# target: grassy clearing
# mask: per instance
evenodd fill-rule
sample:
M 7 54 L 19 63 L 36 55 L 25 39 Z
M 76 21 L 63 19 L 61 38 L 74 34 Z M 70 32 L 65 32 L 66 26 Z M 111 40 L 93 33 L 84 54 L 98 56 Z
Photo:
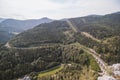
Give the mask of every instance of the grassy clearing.
M 77 42 L 70 45 L 75 45 L 79 47 L 85 51 L 87 56 L 90 58 L 90 65 L 92 69 L 92 70 L 96 71 L 100 71 L 100 68 L 98 64 L 94 58 L 91 54 L 87 54 L 90 53 L 91 53 L 89 49 L 90 48 L 84 47 L 86 46 L 81 45 Z
M 58 72 L 63 69 L 63 65 L 58 65 L 60 66 L 57 66 L 53 68 L 43 71 L 38 74 L 38 77 L 43 77 L 48 75 L 52 75 L 56 73 L 57 72 Z
M 97 62 L 92 55 L 88 54 L 87 55 L 89 56 L 91 69 L 97 72 L 100 71 L 100 68 Z
M 73 43 L 69 45 L 75 45 L 80 48 L 84 49 L 86 51 L 87 50 L 88 52 L 89 49 L 77 42 Z

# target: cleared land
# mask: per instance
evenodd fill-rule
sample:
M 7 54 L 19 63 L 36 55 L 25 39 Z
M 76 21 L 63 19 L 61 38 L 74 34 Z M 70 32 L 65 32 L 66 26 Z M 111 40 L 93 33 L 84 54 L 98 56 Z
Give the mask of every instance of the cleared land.
M 62 65 L 58 65 L 60 66 L 57 66 L 53 68 L 43 71 L 39 73 L 38 77 L 42 77 L 55 74 L 57 72 L 58 72 L 63 69 L 64 66 Z

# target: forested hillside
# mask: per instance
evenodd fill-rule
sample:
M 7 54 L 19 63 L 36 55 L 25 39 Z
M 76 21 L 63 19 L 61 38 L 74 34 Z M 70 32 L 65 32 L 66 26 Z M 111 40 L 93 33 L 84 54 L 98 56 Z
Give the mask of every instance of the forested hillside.
M 0 18 L 0 42 L 5 42 L 9 40 L 9 39 L 15 35 L 12 33 L 17 33 L 17 34 L 24 31 L 25 30 L 32 28 L 35 26 L 39 25 L 39 24 L 52 22 L 52 19 L 46 18 L 37 19 L 23 20 L 10 19 L 6 19 Z
M 99 39 L 102 39 L 111 37 L 116 36 L 120 36 L 119 31 L 120 33 L 120 27 L 119 29 L 120 25 L 119 23 L 120 21 L 120 14 L 118 13 L 112 13 L 114 14 L 110 14 L 103 16 L 89 16 L 77 18 L 70 19 L 70 20 L 77 28 L 78 29 L 80 30 L 78 31 L 82 31 L 90 33 L 90 34 Z
M 114 14 L 110 14 L 103 16 L 89 16 L 77 18 L 72 18 L 67 20 L 70 20 L 73 25 L 77 28 L 78 32 L 86 32 L 92 35 L 96 38 L 103 40 L 103 39 L 108 38 L 115 36 L 120 36 L 119 31 L 120 33 L 120 27 L 119 29 L 120 25 L 119 23 L 120 21 L 120 14 L 116 13 L 112 13 Z M 65 34 L 62 33 L 70 29 L 69 25 L 65 22 L 67 21 L 54 21 L 50 23 L 47 23 L 39 25 L 36 27 L 30 30 L 24 32 L 14 38 L 11 42 L 13 42 L 13 44 L 18 43 L 16 42 L 21 43 L 23 42 L 26 43 L 26 39 L 28 40 L 27 42 L 29 43 L 33 42 L 48 41 L 50 37 L 51 36 L 53 35 L 57 38 L 55 39 L 60 39 L 57 36 L 57 34 L 61 36 Z M 50 38 L 54 40 L 56 40 L 52 38 L 54 37 Z M 32 38 L 30 37 L 31 35 L 32 37 Z M 44 38 L 46 37 L 47 39 Z M 64 39 L 64 36 L 63 37 Z M 41 38 L 43 39 L 40 39 Z M 35 41 L 32 41 L 33 40 Z
M 11 38 L 13 37 L 11 36 L 15 35 L 6 31 L 1 31 L 0 29 L 0 43 L 6 42 Z
M 68 19 L 63 21 L 59 20 L 48 23 L 41 24 L 37 26 L 32 29 L 27 30 L 19 34 L 14 37 L 7 43 L 11 47 L 5 47 L 3 42 L 0 45 L 0 80 L 15 80 L 19 78 L 23 77 L 26 75 L 30 76 L 30 80 L 83 80 L 85 79 L 96 80 L 100 71 L 100 68 L 94 57 L 86 50 L 90 48 L 96 51 L 100 57 L 101 58 L 109 65 L 109 64 L 120 63 L 120 33 L 120 14 L 118 13 L 112 13 L 114 14 L 109 14 L 102 16 L 90 16 L 75 18 Z M 87 34 L 82 34 L 85 33 Z
M 66 43 L 67 41 L 66 35 L 62 32 L 64 32 L 69 29 L 69 28 L 68 24 L 64 21 L 53 21 L 53 22 L 46 24 L 42 24 L 34 28 L 22 33 L 18 35 L 10 41 L 10 44 L 16 47 L 25 47 L 34 46 L 38 45 L 39 47 L 39 45 L 49 43 L 49 44 L 52 43 Z
M 35 19 L 21 20 L 11 19 L 7 19 L 1 22 L 0 25 L 0 29 L 5 31 L 12 32 L 21 32 L 28 29 L 33 28 L 33 27 L 43 23 L 48 23 L 52 21 L 52 19 L 46 18 L 42 18 L 40 19 Z
M 41 80 L 41 78 L 36 76 L 38 75 L 40 71 L 46 70 L 59 65 L 63 64 L 64 66 L 64 67 L 60 73 L 55 74 L 58 75 L 59 79 L 62 79 L 61 77 L 61 76 L 65 78 L 62 78 L 64 79 L 68 79 L 64 77 L 66 76 L 72 76 L 70 75 L 76 72 L 76 73 L 77 75 L 74 74 L 73 78 L 67 78 L 71 80 L 75 79 L 75 80 L 80 78 L 81 71 L 84 66 L 87 66 L 85 67 L 89 69 L 87 70 L 93 70 L 95 71 L 93 74 L 98 71 L 99 71 L 99 67 L 94 59 L 94 58 L 83 50 L 79 48 L 75 45 L 70 45 L 62 46 L 58 45 L 54 46 L 55 45 L 51 46 L 47 46 L 46 48 L 30 49 L 14 49 L 10 50 L 3 47 L 0 48 L 0 80 L 10 80 L 21 77 L 29 73 L 29 74 L 33 79 L 31 80 L 36 80 L 37 78 Z M 45 76 L 47 77 L 42 77 L 42 80 L 50 80 L 50 76 Z M 97 78 L 97 74 L 96 76 L 92 75 L 94 79 Z M 56 80 L 55 76 L 53 80 Z M 70 63 L 70 67 L 69 65 Z
M 39 25 L 34 28 L 24 32 L 18 35 L 10 41 L 11 46 L 22 47 L 39 46 L 44 43 L 48 44 L 57 43 L 67 44 L 78 41 L 81 44 L 94 49 L 100 54 L 104 56 L 103 59 L 105 59 L 105 61 L 111 64 L 112 63 L 117 62 L 115 61 L 119 62 L 120 56 L 120 49 L 118 44 L 120 44 L 120 39 L 119 41 L 120 33 L 120 16 L 119 12 L 115 13 L 109 14 L 102 16 L 89 16 L 77 18 L 75 18 L 67 19 L 74 25 L 78 32 L 76 33 L 72 32 L 70 27 L 66 21 L 52 21 L 54 22 Z M 96 38 L 100 40 L 100 42 L 95 41 L 90 38 L 87 37 L 83 35 L 81 35 L 81 32 L 86 32 Z M 112 58 L 116 58 L 112 61 L 110 61 L 111 57 L 110 58 L 109 54 L 113 55 Z M 109 39 L 109 42 L 106 40 Z M 111 41 L 115 40 L 114 41 L 114 42 Z

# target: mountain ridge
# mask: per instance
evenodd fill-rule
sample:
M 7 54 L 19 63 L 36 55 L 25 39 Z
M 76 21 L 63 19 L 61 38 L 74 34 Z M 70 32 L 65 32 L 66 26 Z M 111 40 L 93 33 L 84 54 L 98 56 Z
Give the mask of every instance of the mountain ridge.
M 0 22 L 1 20 L 0 25 L 0 34 L 1 32 L 0 38 L 0 42 L 5 42 L 11 38 L 13 36 L 15 35 L 13 33 L 19 33 L 31 28 L 33 28 L 33 27 L 43 23 L 48 23 L 53 21 L 53 20 L 46 17 L 39 19 L 22 20 L 11 19 L 7 19 L 1 18 Z M 11 35 L 12 33 L 12 36 Z
M 21 31 L 19 32 L 35 27 L 33 26 L 37 26 L 39 24 L 43 23 L 47 23 L 53 21 L 52 19 L 46 18 L 40 18 L 42 19 L 37 19 L 23 20 L 9 19 L 7 19 L 3 21 L 0 23 L 0 27 L 1 27 L 5 28 L 3 27 L 9 28 L 13 28 L 11 29 L 9 29 L 10 33 L 12 30 L 13 29 L 14 33 L 15 32 L 19 31 L 17 32 Z
M 99 16 L 90 16 L 74 18 L 67 19 L 61 20 L 56 20 L 49 23 L 43 23 L 38 25 L 31 29 L 29 29 L 17 35 L 10 40 L 8 41 L 6 45 L 2 44 L 1 43 L 0 54 L 0 61 L 2 65 L 0 65 L 0 70 L 1 68 L 0 74 L 2 74 L 1 80 L 11 80 L 19 78 L 26 74 L 28 75 L 23 78 L 31 78 L 31 80 L 66 80 L 66 79 L 71 80 L 79 80 L 77 79 L 83 80 L 87 75 L 87 78 L 92 80 L 96 80 L 98 76 L 102 75 L 106 75 L 106 74 L 114 77 L 115 73 L 111 71 L 111 68 L 109 69 L 109 66 L 116 63 L 120 63 L 120 44 L 119 46 L 120 40 L 120 21 L 118 13 L 107 14 L 109 15 Z M 60 65 L 64 65 L 63 69 L 57 72 L 52 75 L 46 75 L 42 77 L 37 76 L 42 74 L 42 72 L 47 74 L 48 73 L 52 71 L 50 69 Z M 107 70 L 110 70 L 110 74 L 109 71 Z

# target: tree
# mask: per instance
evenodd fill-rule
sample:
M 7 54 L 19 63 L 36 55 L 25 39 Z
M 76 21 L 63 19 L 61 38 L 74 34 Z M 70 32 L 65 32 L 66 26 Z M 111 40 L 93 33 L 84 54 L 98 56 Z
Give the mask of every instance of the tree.
M 96 75 L 94 71 L 90 69 L 92 68 L 88 67 L 85 66 L 82 71 L 81 76 L 80 74 L 80 79 L 78 80 L 96 80 L 97 75 Z

